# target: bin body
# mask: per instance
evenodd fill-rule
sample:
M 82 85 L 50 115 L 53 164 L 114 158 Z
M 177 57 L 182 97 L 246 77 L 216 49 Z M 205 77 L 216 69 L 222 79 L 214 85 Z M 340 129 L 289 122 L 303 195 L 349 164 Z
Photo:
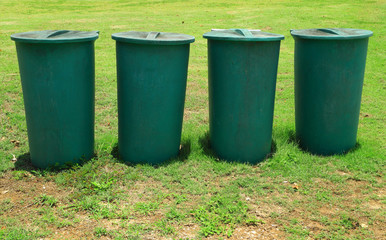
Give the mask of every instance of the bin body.
M 276 80 L 280 45 L 280 40 L 285 38 L 281 35 L 269 35 L 258 31 L 251 35 L 243 30 L 237 29 L 235 38 L 226 38 L 215 31 L 211 32 L 215 37 L 207 34 L 203 36 L 208 38 L 208 60 L 209 82 L 209 131 L 211 147 L 220 159 L 232 161 L 247 162 L 253 164 L 263 160 L 271 151 L 274 104 Z M 225 30 L 225 34 L 231 34 L 230 30 Z
M 296 135 L 300 145 L 304 149 L 315 154 L 324 155 L 341 154 L 353 148 L 356 144 L 357 132 L 366 59 L 368 42 L 368 38 L 373 33 L 369 31 L 350 29 L 312 29 L 307 32 L 299 32 L 300 30 L 295 30 L 291 32 L 295 40 L 295 111 Z
M 94 151 L 94 68 L 94 41 L 99 36 L 97 32 L 50 31 L 32 32 L 28 36 L 17 34 L 11 36 L 15 40 L 18 58 L 24 101 L 31 161 L 34 166 L 41 168 L 69 163 L 75 163 L 92 158 Z M 53 38 L 45 37 L 56 33 Z M 79 38 L 79 32 L 84 34 Z
M 194 37 L 183 35 L 183 40 L 176 40 L 174 36 L 167 33 L 141 32 L 126 32 L 112 35 L 116 42 L 118 103 L 118 146 L 120 158 L 127 162 L 136 163 L 159 164 L 178 155 L 181 137 L 186 86 L 189 55 L 190 43 L 194 41 Z

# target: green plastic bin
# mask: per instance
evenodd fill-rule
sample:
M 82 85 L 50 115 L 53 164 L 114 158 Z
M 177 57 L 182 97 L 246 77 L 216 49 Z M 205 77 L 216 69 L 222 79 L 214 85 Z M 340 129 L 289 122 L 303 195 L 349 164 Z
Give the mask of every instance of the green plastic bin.
M 356 145 L 357 130 L 358 126 L 362 89 L 364 76 L 368 43 L 368 39 L 373 33 L 367 30 L 335 28 L 292 30 L 290 31 L 295 40 L 295 107 L 296 135 L 302 148 L 312 153 L 320 155 L 328 155 L 344 153 Z
M 210 145 L 219 158 L 231 161 L 247 162 L 253 164 L 263 160 L 271 150 L 275 91 L 280 45 L 283 35 L 268 33 L 257 30 L 235 29 L 227 30 L 213 30 L 202 36 L 208 39 L 209 99 Z
M 184 34 L 156 32 L 143 32 L 131 31 L 112 34 L 112 37 L 116 42 L 117 76 L 118 100 L 118 149 L 120 158 L 126 162 L 137 163 L 159 164 L 178 155 L 181 137 L 189 55 L 190 43 L 194 42 L 194 37 Z
M 63 30 L 55 31 L 42 31 L 19 33 L 11 35 L 11 39 L 15 41 L 19 65 L 24 101 L 31 161 L 34 166 L 44 168 L 54 165 L 62 165 L 66 163 L 73 163 L 92 158 L 94 151 L 94 77 L 95 73 L 94 58 L 94 42 L 98 37 L 98 32 L 88 32 Z

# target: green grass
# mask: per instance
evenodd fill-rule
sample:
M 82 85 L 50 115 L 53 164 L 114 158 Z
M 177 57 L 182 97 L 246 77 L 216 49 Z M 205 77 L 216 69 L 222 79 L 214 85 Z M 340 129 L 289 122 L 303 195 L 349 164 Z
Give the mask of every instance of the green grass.
M 137 1 L 127 0 L 104 1 L 100 0 L 68 1 L 12 1 L 0 0 L 2 8 L 0 24 L 0 180 L 4 182 L 0 187 L 0 239 L 56 238 L 55 232 L 61 233 L 66 238 L 97 238 L 140 239 L 147 236 L 170 238 L 202 238 L 212 235 L 225 238 L 235 234 L 236 229 L 267 229 L 276 224 L 283 237 L 290 239 L 372 239 L 385 237 L 381 226 L 385 224 L 385 161 L 386 157 L 385 124 L 385 39 L 386 5 L 384 1 L 286 1 L 280 0 L 266 1 L 194 0 L 190 1 L 156 0 Z M 27 133 L 21 87 L 15 47 L 9 36 L 13 33 L 46 29 L 99 30 L 100 36 L 96 43 L 96 83 L 95 158 L 83 164 L 64 169 L 37 170 L 29 162 Z M 184 151 L 181 156 L 157 167 L 145 165 L 126 165 L 113 157 L 117 142 L 117 109 L 115 45 L 110 34 L 129 30 L 175 32 L 193 35 L 197 40 L 191 46 L 182 140 Z M 281 45 L 277 83 L 273 137 L 276 147 L 274 155 L 256 166 L 220 161 L 215 158 L 208 145 L 207 45 L 201 35 L 213 28 L 236 28 L 263 29 L 261 30 L 286 35 Z M 294 82 L 294 42 L 288 30 L 317 27 L 344 27 L 373 30 L 374 36 L 370 37 L 358 133 L 358 148 L 346 154 L 326 157 L 315 156 L 301 150 L 292 139 L 295 131 L 293 86 Z M 56 190 L 43 190 L 42 185 L 53 186 Z M 18 160 L 15 164 L 12 160 L 13 154 Z

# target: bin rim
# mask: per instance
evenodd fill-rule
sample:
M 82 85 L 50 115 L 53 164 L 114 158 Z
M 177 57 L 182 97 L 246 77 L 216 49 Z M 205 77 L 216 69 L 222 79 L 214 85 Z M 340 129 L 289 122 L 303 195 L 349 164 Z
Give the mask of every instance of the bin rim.
M 358 29 L 346 28 L 314 28 L 312 29 L 308 29 L 290 30 L 291 35 L 295 38 L 309 39 L 330 40 L 340 40 L 357 39 L 361 39 L 371 37 L 373 34 L 373 32 L 369 30 Z
M 239 28 L 235 28 L 231 29 L 212 29 L 211 32 L 208 32 L 204 34 L 203 33 L 203 37 L 209 40 L 213 40 L 234 41 L 254 42 L 267 41 L 280 41 L 284 39 L 284 35 L 272 33 L 264 32 L 260 30 L 256 29 L 256 30 L 243 29 Z
M 99 31 L 84 31 L 62 30 L 44 30 L 42 31 L 32 31 L 28 32 L 16 33 L 11 35 L 11 39 L 16 42 L 33 43 L 65 43 L 78 42 L 93 41 L 99 38 Z
M 193 43 L 196 40 L 193 36 L 185 34 L 178 33 L 162 32 L 155 32 L 133 31 L 129 31 L 125 32 L 113 33 L 111 37 L 118 42 L 132 43 L 136 44 L 155 45 L 180 45 Z

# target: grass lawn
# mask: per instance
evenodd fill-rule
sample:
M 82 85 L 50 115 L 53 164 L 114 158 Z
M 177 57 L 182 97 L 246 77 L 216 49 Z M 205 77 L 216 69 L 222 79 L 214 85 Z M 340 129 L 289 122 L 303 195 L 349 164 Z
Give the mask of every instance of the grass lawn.
M 386 239 L 385 208 L 385 163 L 386 155 L 385 126 L 386 86 L 385 79 L 386 1 L 342 0 L 311 1 L 259 0 L 234 1 L 228 0 L 201 1 L 147 0 L 100 0 L 66 1 L 0 0 L 0 207 L 0 239 L 62 239 L 95 238 L 110 239 L 199 239 L 207 237 L 213 239 L 318 239 Z M 95 158 L 83 164 L 62 170 L 37 170 L 29 162 L 27 133 L 15 44 L 9 39 L 12 33 L 47 29 L 100 30 L 100 37 L 96 42 L 96 93 Z M 185 150 L 179 157 L 157 167 L 143 165 L 129 166 L 113 158 L 117 143 L 117 110 L 115 44 L 110 34 L 129 30 L 185 33 L 197 37 L 191 47 L 182 139 Z M 221 161 L 214 157 L 208 145 L 207 41 L 201 35 L 213 28 L 241 28 L 256 29 L 286 35 L 281 45 L 276 92 L 273 137 L 277 150 L 272 157 L 255 166 Z M 358 147 L 346 154 L 326 157 L 315 156 L 301 150 L 292 139 L 295 131 L 294 112 L 294 41 L 290 35 L 289 29 L 340 27 L 373 30 L 374 36 L 370 37 L 358 134 Z M 12 162 L 13 155 L 18 159 Z

